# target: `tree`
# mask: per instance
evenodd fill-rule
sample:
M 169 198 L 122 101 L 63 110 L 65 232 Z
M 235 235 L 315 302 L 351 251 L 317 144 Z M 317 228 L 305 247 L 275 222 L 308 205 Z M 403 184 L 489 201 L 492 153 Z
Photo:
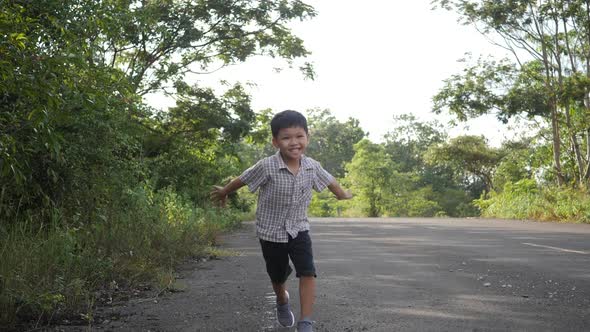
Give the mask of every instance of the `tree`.
M 366 136 L 357 119 L 351 118 L 344 122 L 339 121 L 333 116 L 329 110 L 312 109 L 308 111 L 308 123 L 310 134 L 310 142 L 307 149 L 307 153 L 319 161 L 326 170 L 336 177 L 344 177 L 345 169 L 344 165 L 352 160 L 354 153 L 353 146 Z
M 515 183 L 524 179 L 531 179 L 535 170 L 534 163 L 534 158 L 535 150 L 534 143 L 532 138 L 523 138 L 525 139 L 505 141 L 499 149 L 499 152 L 503 157 L 496 169 L 493 178 L 493 186 L 496 191 L 501 191 L 506 183 Z
M 66 14 L 72 25 L 78 25 L 91 29 L 83 35 L 92 51 L 90 61 L 109 65 L 122 70 L 133 84 L 136 92 L 142 95 L 164 87 L 168 83 L 182 79 L 187 73 L 200 74 L 237 62 L 241 62 L 254 55 L 264 55 L 286 59 L 289 63 L 308 54 L 301 39 L 292 34 L 285 23 L 297 19 L 302 20 L 317 15 L 312 7 L 300 1 L 289 1 L 277 0 L 254 2 L 245 0 L 231 1 L 222 0 L 202 1 L 189 0 L 179 1 L 138 1 L 128 0 L 106 1 L 87 1 L 79 0 L 67 2 L 60 12 L 62 17 Z M 312 77 L 313 72 L 309 64 L 303 64 L 302 69 Z
M 427 162 L 433 165 L 438 164 L 448 165 L 459 172 L 463 171 L 481 181 L 484 185 L 484 198 L 493 188 L 493 178 L 494 170 L 503 156 L 497 150 L 488 146 L 486 139 L 482 136 L 460 136 L 450 140 L 448 143 L 439 144 L 431 147 L 426 156 Z
M 426 163 L 425 154 L 434 145 L 443 143 L 447 140 L 447 135 L 441 124 L 435 121 L 425 122 L 419 121 L 411 113 L 393 117 L 396 128 L 388 132 L 385 136 L 384 146 L 387 153 L 392 159 L 401 174 L 408 179 L 416 179 L 411 189 L 406 196 L 413 197 L 409 201 L 421 199 L 424 203 L 416 204 L 426 206 L 424 202 L 436 202 L 435 208 L 437 213 L 442 209 L 446 215 L 455 216 L 473 215 L 457 208 L 461 205 L 469 205 L 472 198 L 466 192 L 465 188 L 461 186 L 462 174 L 448 165 Z M 398 208 L 409 204 L 408 203 L 396 202 Z M 422 210 L 423 215 L 434 215 L 428 210 Z
M 504 64 L 498 66 L 484 65 L 480 74 L 469 68 L 461 78 L 457 76 L 447 82 L 447 86 L 434 98 L 437 111 L 447 108 L 461 119 L 464 115 L 488 113 L 494 107 L 508 117 L 517 114 L 539 115 L 546 119 L 551 128 L 551 140 L 553 156 L 553 166 L 558 184 L 565 184 L 568 171 L 562 168 L 564 153 L 571 153 L 575 161 L 570 172 L 577 183 L 588 183 L 590 176 L 590 152 L 588 148 L 590 140 L 589 111 L 590 54 L 588 50 L 590 43 L 590 4 L 586 1 L 565 1 L 557 0 L 537 1 L 527 0 L 502 2 L 498 1 L 434 0 L 443 8 L 459 12 L 464 24 L 474 25 L 479 31 L 493 39 L 498 36 L 501 42 L 493 42 L 512 53 L 518 65 L 508 69 Z M 562 134 L 568 138 L 570 149 L 563 152 Z M 579 140 L 580 134 L 586 137 L 586 156 L 582 154 L 583 146 Z M 522 61 L 522 51 L 532 60 Z
M 392 179 L 392 173 L 395 168 L 390 158 L 385 153 L 384 149 L 381 145 L 373 143 L 366 138 L 354 145 L 355 154 L 350 163 L 346 165 L 347 175 L 347 181 L 351 184 L 351 189 L 360 200 L 363 211 L 370 217 L 377 217 L 383 214 L 383 206 L 385 199 L 385 190 Z
M 308 54 L 301 39 L 292 34 L 286 23 L 315 16 L 313 8 L 300 1 L 275 0 L 262 2 L 213 0 L 153 1 L 116 0 L 110 1 L 71 0 L 63 1 L 41 0 L 32 2 L 4 1 L 0 7 L 0 164 L 0 213 L 9 219 L 20 212 L 31 209 L 48 212 L 50 207 L 67 205 L 72 214 L 81 209 L 89 210 L 107 207 L 125 189 L 153 176 L 159 179 L 168 178 L 163 183 L 183 183 L 177 168 L 169 166 L 182 161 L 209 168 L 216 153 L 230 151 L 219 147 L 237 141 L 248 132 L 255 118 L 249 98 L 238 83 L 220 94 L 199 85 L 190 86 L 183 81 L 187 75 L 198 75 L 258 55 L 276 57 L 294 65 Z M 167 113 L 158 113 L 143 104 L 142 96 L 160 90 L 177 95 L 177 105 Z M 313 69 L 304 63 L 301 70 L 313 77 Z M 222 178 L 224 168 L 212 173 Z M 92 211 L 84 214 L 92 219 Z
M 413 114 L 403 114 L 399 116 L 394 116 L 395 129 L 390 131 L 384 136 L 385 140 L 385 149 L 398 165 L 401 172 L 420 172 L 424 170 L 425 164 L 423 160 L 423 155 L 431 145 L 444 142 L 447 135 L 443 130 L 442 126 L 437 122 L 419 122 Z

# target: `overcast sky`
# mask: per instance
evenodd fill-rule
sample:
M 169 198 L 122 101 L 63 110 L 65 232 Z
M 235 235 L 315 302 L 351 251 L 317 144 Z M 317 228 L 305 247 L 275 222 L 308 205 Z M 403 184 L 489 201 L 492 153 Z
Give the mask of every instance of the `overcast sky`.
M 314 81 L 304 80 L 302 74 L 296 69 L 287 69 L 280 72 L 273 70 L 282 61 L 265 58 L 254 58 L 242 64 L 225 68 L 213 74 L 198 76 L 199 80 L 208 85 L 215 85 L 220 79 L 256 83 L 250 89 L 254 110 L 271 108 L 275 111 L 290 109 L 304 111 L 311 108 L 328 108 L 339 119 L 344 120 L 351 116 L 359 119 L 362 127 L 369 132 L 372 140 L 379 141 L 383 135 L 394 127 L 393 114 L 411 113 L 422 120 L 437 118 L 445 123 L 450 117 L 437 117 L 431 112 L 432 106 L 431 98 L 442 86 L 443 80 L 460 71 L 462 64 L 456 61 L 470 51 L 474 56 L 491 54 L 499 58 L 505 55 L 498 47 L 489 44 L 474 28 L 458 25 L 455 14 L 442 10 L 431 10 L 430 0 L 367 0 L 363 1 L 307 0 L 319 13 L 314 19 L 292 24 L 293 32 L 303 39 L 306 46 L 312 53 L 308 60 L 314 64 L 317 76 Z M 468 122 L 468 129 L 463 125 L 450 131 L 452 136 L 468 133 L 486 135 L 493 145 L 498 145 L 505 135 L 506 127 L 500 124 L 492 117 Z M 158 97 L 150 97 L 149 102 L 154 105 L 169 106 L 170 102 Z

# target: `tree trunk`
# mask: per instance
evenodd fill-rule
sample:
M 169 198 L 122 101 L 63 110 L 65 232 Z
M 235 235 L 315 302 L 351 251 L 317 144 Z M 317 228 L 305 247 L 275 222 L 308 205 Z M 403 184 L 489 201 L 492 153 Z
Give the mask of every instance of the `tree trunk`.
M 571 111 L 569 99 L 564 100 L 564 111 L 566 119 L 566 125 L 572 150 L 575 156 L 577 164 L 578 173 L 576 177 L 576 184 L 580 184 L 584 183 L 584 176 L 585 164 L 581 152 L 580 147 L 575 130 L 572 124 L 570 112 Z M 563 89 L 563 69 L 559 53 L 560 46 L 559 44 L 558 31 L 559 23 L 556 14 L 555 19 L 556 32 L 555 30 L 555 46 L 558 51 L 556 58 L 558 66 L 558 76 L 560 89 Z M 576 66 L 570 46 L 566 20 L 564 16 L 563 21 L 563 25 L 564 29 L 563 38 L 565 38 L 566 49 L 568 54 L 572 72 L 575 74 L 577 71 Z
M 545 72 L 545 80 L 544 84 L 549 97 L 549 107 L 551 114 L 552 140 L 554 167 L 557 177 L 557 181 L 559 186 L 563 185 L 565 181 L 564 180 L 560 161 L 561 149 L 559 127 L 556 90 L 553 84 L 554 77 L 553 73 L 554 67 L 549 57 L 547 41 L 546 42 L 542 23 L 541 23 L 535 19 L 534 23 L 540 40 L 542 60 Z M 530 5 L 532 9 L 532 4 L 530 4 Z
M 566 125 L 572 150 L 575 156 L 578 170 L 576 180 L 576 184 L 580 184 L 584 183 L 585 163 L 582 157 L 580 146 L 577 137 L 575 130 L 572 126 L 569 105 L 569 101 L 565 105 L 565 109 Z M 574 173 L 576 173 L 575 170 L 574 168 Z
M 586 155 L 588 159 L 584 176 L 583 177 L 585 185 L 586 183 L 587 188 L 590 188 L 590 128 L 588 128 L 586 132 Z
M 557 109 L 554 103 L 551 107 L 551 118 L 553 142 L 552 143 L 553 149 L 554 167 L 557 177 L 558 186 L 562 186 L 565 182 L 561 168 L 560 158 L 561 150 L 560 137 L 559 130 Z

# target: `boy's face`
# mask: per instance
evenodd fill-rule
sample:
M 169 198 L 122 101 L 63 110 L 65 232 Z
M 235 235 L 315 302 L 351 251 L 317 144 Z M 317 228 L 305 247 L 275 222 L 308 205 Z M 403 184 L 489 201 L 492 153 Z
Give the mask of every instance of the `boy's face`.
M 299 160 L 303 154 L 308 144 L 308 136 L 305 131 L 303 127 L 293 127 L 289 128 L 284 128 L 280 129 L 276 137 L 273 137 L 272 142 L 275 147 L 279 149 L 283 157 L 288 160 Z

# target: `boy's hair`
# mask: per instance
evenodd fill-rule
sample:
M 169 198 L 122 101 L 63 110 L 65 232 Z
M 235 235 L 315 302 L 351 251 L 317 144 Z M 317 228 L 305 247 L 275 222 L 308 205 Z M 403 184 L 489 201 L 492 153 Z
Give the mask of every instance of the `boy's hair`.
M 288 128 L 299 127 L 303 128 L 308 135 L 307 120 L 302 114 L 296 111 L 290 110 L 286 110 L 276 114 L 272 119 L 270 123 L 272 133 L 273 137 L 277 137 L 280 129 Z

